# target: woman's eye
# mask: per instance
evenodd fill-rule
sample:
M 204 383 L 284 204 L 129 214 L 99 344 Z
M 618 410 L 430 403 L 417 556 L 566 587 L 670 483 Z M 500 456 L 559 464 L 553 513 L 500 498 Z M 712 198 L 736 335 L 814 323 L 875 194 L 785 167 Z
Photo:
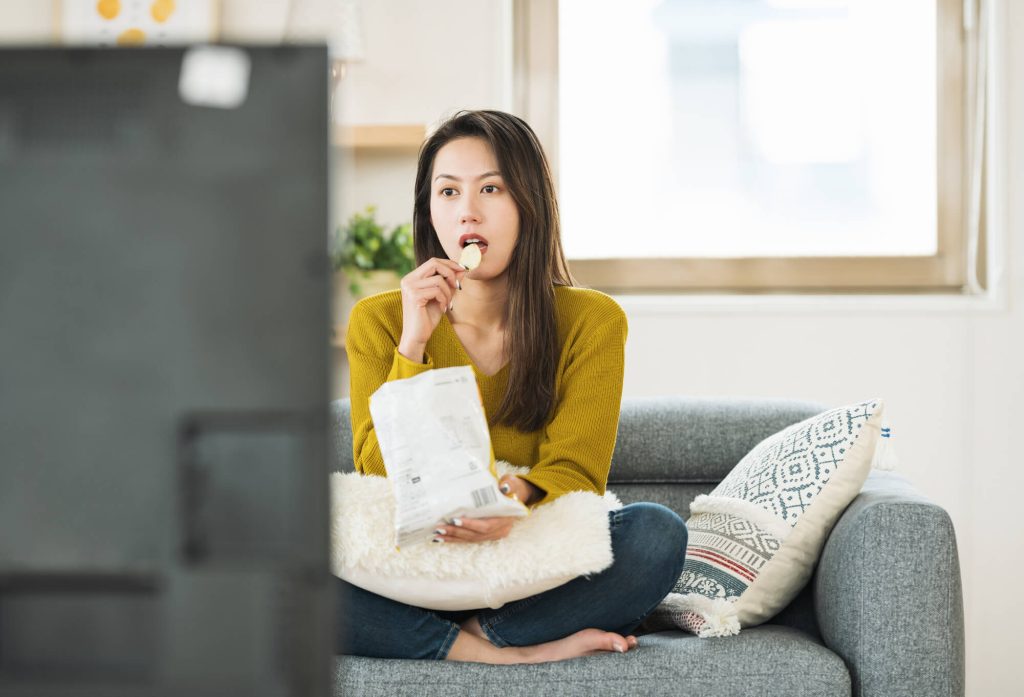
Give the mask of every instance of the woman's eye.
M 495 185 L 486 185 L 483 189 L 484 192 L 489 193 L 493 193 L 497 191 L 498 187 Z M 488 190 L 492 190 L 493 191 L 488 191 Z
M 446 197 L 448 196 L 455 191 L 453 188 L 448 187 L 441 190 L 440 193 L 441 195 Z

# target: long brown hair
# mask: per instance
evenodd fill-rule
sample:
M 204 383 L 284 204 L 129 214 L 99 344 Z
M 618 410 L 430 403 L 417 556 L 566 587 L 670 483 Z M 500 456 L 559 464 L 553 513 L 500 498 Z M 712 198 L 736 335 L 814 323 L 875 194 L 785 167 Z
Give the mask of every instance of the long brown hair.
M 563 253 L 557 202 L 548 162 L 537 136 L 527 123 L 518 117 L 501 111 L 460 111 L 441 125 L 420 148 L 415 186 L 413 232 L 417 266 L 434 257 L 447 257 L 430 217 L 431 175 L 437 152 L 450 141 L 464 137 L 480 137 L 490 145 L 505 183 L 518 208 L 520 223 L 519 235 L 506 272 L 508 280 L 508 301 L 504 313 L 505 349 L 509 358 L 509 374 L 507 390 L 496 414 L 489 416 L 491 421 L 529 432 L 544 427 L 556 403 L 555 380 L 561 347 L 558 342 L 554 301 L 554 286 L 575 286 Z

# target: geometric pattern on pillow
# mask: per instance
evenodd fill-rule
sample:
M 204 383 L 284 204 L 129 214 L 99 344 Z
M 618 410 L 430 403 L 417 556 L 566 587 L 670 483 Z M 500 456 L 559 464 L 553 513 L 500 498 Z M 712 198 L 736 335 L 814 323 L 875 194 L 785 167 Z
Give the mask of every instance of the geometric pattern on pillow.
M 878 402 L 871 401 L 827 412 L 787 428 L 756 446 L 716 488 L 712 495 L 742 499 L 760 506 L 793 525 L 802 513 L 830 480 L 832 474 L 844 460 L 846 453 L 861 430 L 875 412 Z
M 808 579 L 829 531 L 845 508 L 859 492 L 870 469 L 879 434 L 883 403 L 877 399 L 826 411 L 765 438 L 750 451 L 709 495 L 698 496 L 691 506 L 691 516 L 687 522 L 689 535 L 684 569 L 673 590 L 657 609 L 653 625 L 669 623 L 702 636 L 723 636 L 737 633 L 741 626 L 751 626 L 769 619 L 793 599 Z
M 782 544 L 781 540 L 745 518 L 724 513 L 712 513 L 690 519 L 687 556 L 683 571 L 672 592 L 679 593 L 696 592 L 711 598 L 728 598 L 740 596 Z

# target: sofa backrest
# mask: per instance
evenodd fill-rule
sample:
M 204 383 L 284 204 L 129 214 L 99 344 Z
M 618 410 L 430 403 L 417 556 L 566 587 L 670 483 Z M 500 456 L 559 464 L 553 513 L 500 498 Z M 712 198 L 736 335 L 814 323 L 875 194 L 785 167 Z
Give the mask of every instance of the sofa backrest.
M 608 485 L 624 502 L 649 501 L 668 506 L 685 519 L 689 517 L 689 505 L 697 495 L 711 491 L 759 441 L 786 427 L 823 411 L 826 407 L 812 402 L 761 398 L 700 398 L 672 396 L 666 397 L 626 398 L 622 403 L 617 438 Z

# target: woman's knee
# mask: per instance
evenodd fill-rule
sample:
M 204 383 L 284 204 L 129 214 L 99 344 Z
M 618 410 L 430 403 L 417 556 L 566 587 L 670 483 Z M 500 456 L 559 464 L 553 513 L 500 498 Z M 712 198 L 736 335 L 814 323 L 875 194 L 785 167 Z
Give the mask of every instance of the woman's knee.
M 686 524 L 678 514 L 663 505 L 647 502 L 629 504 L 618 512 L 620 525 L 623 533 L 621 543 L 615 551 L 617 560 L 623 557 L 629 558 L 630 562 L 647 566 L 665 566 L 673 571 L 681 572 L 682 563 L 685 558 L 688 535 Z

